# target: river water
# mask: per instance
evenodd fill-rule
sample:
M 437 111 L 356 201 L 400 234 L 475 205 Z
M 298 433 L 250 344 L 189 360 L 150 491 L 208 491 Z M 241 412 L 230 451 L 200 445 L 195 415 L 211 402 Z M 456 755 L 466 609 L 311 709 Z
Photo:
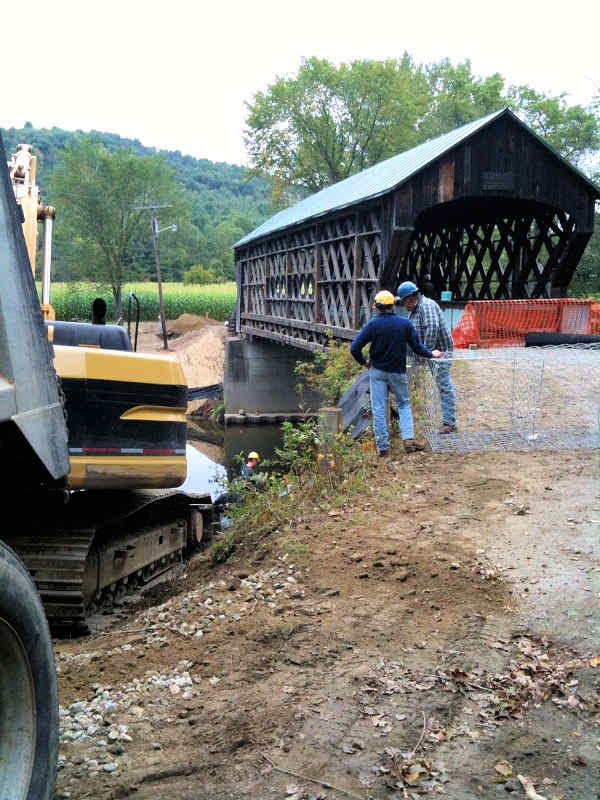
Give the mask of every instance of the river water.
M 180 487 L 183 491 L 203 494 L 210 493 L 213 500 L 222 491 L 228 476 L 232 478 L 239 474 L 239 470 L 248 453 L 253 450 L 258 452 L 262 462 L 273 459 L 275 448 L 280 447 L 282 436 L 280 425 L 237 425 L 222 427 L 204 421 L 188 423 L 188 442 L 186 448 L 186 455 L 188 471 L 186 480 Z M 241 456 L 243 462 L 235 457 Z

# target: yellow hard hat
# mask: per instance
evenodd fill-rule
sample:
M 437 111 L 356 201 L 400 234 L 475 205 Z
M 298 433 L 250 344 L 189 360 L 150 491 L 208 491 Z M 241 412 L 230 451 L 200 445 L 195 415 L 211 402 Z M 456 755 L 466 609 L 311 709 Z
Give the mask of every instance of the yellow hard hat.
M 259 454 L 255 451 L 251 451 L 248 455 L 248 460 L 255 460 L 259 462 L 260 458 Z
M 392 293 L 386 290 L 380 290 L 376 295 L 374 299 L 374 307 L 382 307 L 393 306 L 395 302 L 395 299 Z

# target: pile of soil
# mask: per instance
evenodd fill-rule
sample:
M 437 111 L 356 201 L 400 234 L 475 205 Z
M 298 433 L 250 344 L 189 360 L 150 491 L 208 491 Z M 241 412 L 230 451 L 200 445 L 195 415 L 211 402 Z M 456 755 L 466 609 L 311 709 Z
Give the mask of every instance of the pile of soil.
M 223 324 L 205 315 L 201 316 L 188 313 L 184 313 L 175 320 L 168 324 L 168 331 L 173 334 L 179 336 L 188 332 L 200 330 L 208 326 L 218 326 Z
M 212 385 L 223 381 L 224 361 L 224 341 L 227 335 L 227 329 L 223 323 L 204 317 L 185 313 L 175 320 L 167 322 L 167 330 L 177 335 L 168 338 L 168 350 L 165 351 L 159 325 L 153 322 L 141 323 L 138 341 L 138 352 L 156 354 L 164 354 L 173 356 L 179 360 L 183 368 L 188 386 L 192 387 Z M 199 400 L 189 403 L 188 413 L 193 413 L 204 401 Z

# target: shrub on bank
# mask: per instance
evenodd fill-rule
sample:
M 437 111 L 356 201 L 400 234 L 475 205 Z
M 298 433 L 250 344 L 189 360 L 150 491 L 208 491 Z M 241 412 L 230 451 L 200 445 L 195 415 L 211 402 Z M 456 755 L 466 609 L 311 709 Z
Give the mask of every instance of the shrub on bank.
M 228 507 L 226 513 L 233 525 L 214 542 L 210 549 L 213 564 L 227 560 L 237 546 L 252 547 L 270 532 L 286 525 L 295 527 L 297 523 L 313 517 L 316 510 L 326 510 L 333 516 L 338 516 L 356 493 L 364 487 L 365 478 L 376 458 L 373 448 L 367 443 L 356 442 L 344 434 L 330 434 L 320 429 L 317 420 L 309 420 L 295 425 L 284 421 L 282 446 L 276 450 L 273 470 L 259 487 L 243 479 L 230 482 L 228 488 L 230 492 L 241 496 L 241 502 Z M 295 545 L 297 549 L 304 544 L 300 542 Z M 286 547 L 291 546 L 288 538 Z

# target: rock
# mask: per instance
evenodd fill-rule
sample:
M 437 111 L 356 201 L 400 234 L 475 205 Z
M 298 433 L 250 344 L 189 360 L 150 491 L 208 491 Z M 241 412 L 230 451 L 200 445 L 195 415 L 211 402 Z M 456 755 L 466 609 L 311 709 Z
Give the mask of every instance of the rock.
M 111 763 L 104 764 L 102 768 L 105 772 L 110 773 L 115 772 L 118 768 L 118 763 L 116 762 L 109 762 Z
M 350 556 L 350 560 L 356 563 L 361 562 L 364 558 L 364 554 L 359 552 L 355 552 Z
M 394 573 L 394 579 L 398 581 L 402 582 L 406 581 L 410 574 L 408 570 L 406 569 L 399 569 L 398 571 Z
M 361 579 L 368 579 L 369 577 L 369 576 L 368 572 L 363 572 L 358 574 L 358 578 Z

